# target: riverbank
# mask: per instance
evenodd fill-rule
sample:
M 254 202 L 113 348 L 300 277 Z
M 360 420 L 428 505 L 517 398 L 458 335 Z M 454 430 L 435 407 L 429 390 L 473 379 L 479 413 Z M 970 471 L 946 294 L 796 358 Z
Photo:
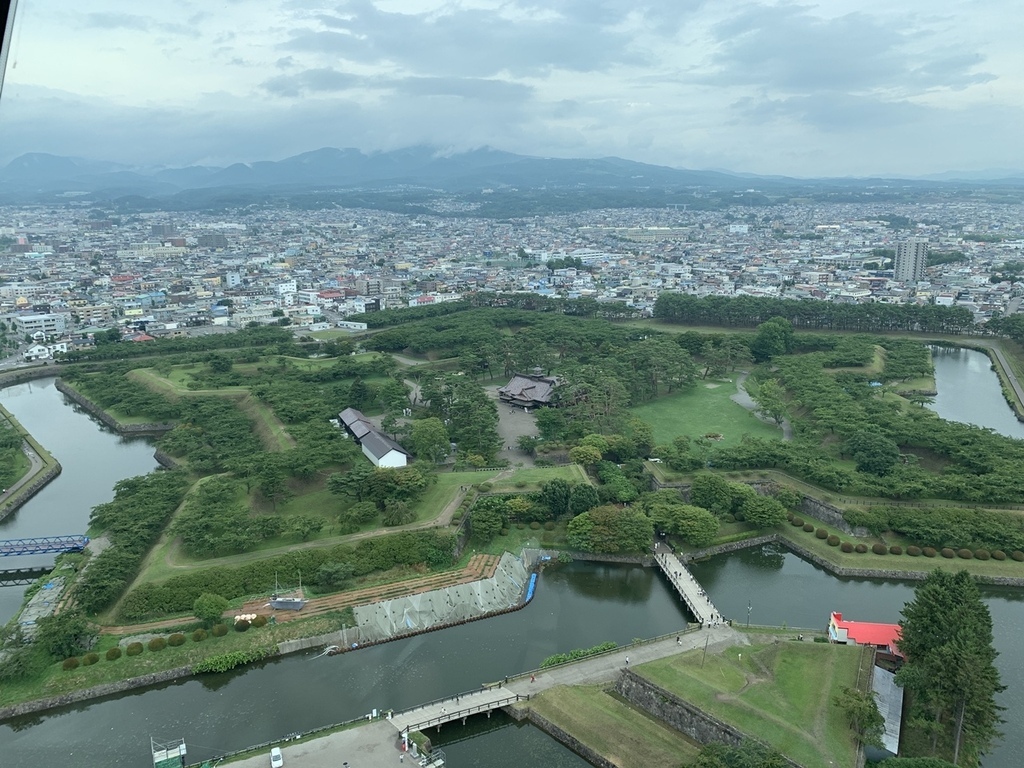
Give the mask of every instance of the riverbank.
M 174 428 L 174 424 L 169 422 L 128 424 L 119 421 L 109 412 L 91 400 L 82 392 L 58 377 L 55 383 L 55 388 L 85 411 L 110 428 L 123 435 L 142 435 L 161 434 Z
M 32 436 L 8 410 L 0 404 L 0 418 L 5 419 L 23 439 L 23 451 L 29 462 L 28 471 L 0 495 L 0 520 L 4 519 L 22 506 L 62 472 L 62 468 L 59 462 L 40 444 Z

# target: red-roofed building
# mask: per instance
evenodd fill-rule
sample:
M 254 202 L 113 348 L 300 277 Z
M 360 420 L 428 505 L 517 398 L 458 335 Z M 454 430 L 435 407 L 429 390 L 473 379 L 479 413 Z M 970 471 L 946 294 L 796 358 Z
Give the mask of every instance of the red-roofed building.
M 877 649 L 902 658 L 901 654 L 895 645 L 901 634 L 901 627 L 897 624 L 891 624 L 864 622 L 844 620 L 842 614 L 838 612 L 832 612 L 829 623 L 829 638 L 831 642 L 847 644 L 869 645 Z

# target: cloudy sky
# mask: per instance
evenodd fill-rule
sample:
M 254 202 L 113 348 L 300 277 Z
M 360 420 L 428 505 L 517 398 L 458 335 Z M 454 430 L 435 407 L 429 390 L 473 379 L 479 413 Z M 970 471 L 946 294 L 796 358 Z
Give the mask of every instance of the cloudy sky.
M 846 0 L 755 2 L 727 0 L 318 0 L 20 0 L 0 110 L 0 163 L 29 150 L 152 165 L 218 164 L 284 157 L 325 146 L 385 150 L 423 143 L 452 151 L 485 146 L 526 154 L 562 157 L 619 157 L 672 166 L 793 175 L 925 174 L 950 170 L 1024 168 L 1024 51 L 1019 0 Z

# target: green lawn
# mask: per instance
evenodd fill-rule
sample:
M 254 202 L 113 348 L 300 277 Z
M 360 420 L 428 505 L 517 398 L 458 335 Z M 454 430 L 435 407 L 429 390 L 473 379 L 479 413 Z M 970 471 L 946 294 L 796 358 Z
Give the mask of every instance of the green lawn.
M 763 422 L 743 407 L 731 401 L 730 397 L 736 393 L 735 376 L 733 380 L 699 381 L 695 390 L 663 396 L 651 402 L 632 408 L 630 413 L 653 426 L 655 443 L 666 444 L 681 434 L 695 438 L 710 433 L 722 434 L 723 439 L 715 445 L 730 446 L 738 443 L 745 434 L 768 438 L 782 438 L 781 430 Z
M 569 733 L 616 765 L 622 768 L 677 768 L 692 761 L 699 751 L 699 747 L 677 731 L 643 713 L 597 686 L 561 686 L 549 690 L 531 699 L 529 706 L 546 719 Z
M 766 742 L 807 768 L 828 768 L 854 765 L 856 758 L 855 739 L 841 711 L 832 703 L 842 687 L 856 687 L 859 665 L 869 663 L 866 649 L 854 646 L 779 641 L 765 645 L 737 646 L 704 659 L 700 650 L 641 665 L 635 670 L 641 675 L 748 734 Z
M 492 492 L 508 493 L 525 492 L 530 492 L 538 490 L 542 484 L 556 478 L 564 479 L 572 483 L 590 483 L 590 479 L 579 465 L 572 464 L 555 467 L 543 467 L 518 469 L 509 477 L 491 481 Z

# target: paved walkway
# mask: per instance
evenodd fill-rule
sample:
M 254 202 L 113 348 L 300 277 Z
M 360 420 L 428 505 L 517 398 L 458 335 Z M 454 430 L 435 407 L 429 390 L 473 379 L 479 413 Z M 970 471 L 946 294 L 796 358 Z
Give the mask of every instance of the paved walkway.
M 418 765 L 410 755 L 402 757 L 399 728 L 407 721 L 407 716 L 437 711 L 439 717 L 444 706 L 448 720 L 461 719 L 457 708 L 474 702 L 480 712 L 489 701 L 523 699 L 555 686 L 612 683 L 624 668 L 704 647 L 717 651 L 733 645 L 749 643 L 746 636 L 725 625 L 720 626 L 681 634 L 678 639 L 670 637 L 659 641 L 623 649 L 577 662 L 539 671 L 532 680 L 529 674 L 512 678 L 499 689 L 495 683 L 479 691 L 447 699 L 394 715 L 391 721 L 383 719 L 293 745 L 283 744 L 284 767 L 301 766 L 305 768 L 393 768 L 397 765 Z M 231 765 L 241 768 L 266 768 L 269 764 L 269 747 L 260 753 Z
M 757 418 L 763 422 L 770 425 L 780 427 L 783 434 L 783 440 L 790 441 L 793 435 L 791 423 L 785 417 L 779 425 L 773 420 L 759 413 L 757 409 L 757 405 L 745 387 L 745 382 L 750 373 L 744 371 L 739 374 L 736 381 L 737 391 L 730 399 L 750 411 Z
M 37 473 L 43 469 L 44 463 L 27 441 L 22 441 L 22 448 L 23 451 L 30 461 L 30 466 L 26 473 L 14 483 L 0 494 L 0 505 L 25 485 L 35 479 Z
M 722 621 L 722 616 L 705 592 L 680 559 L 666 547 L 660 545 L 656 551 L 656 562 L 699 623 L 706 625 Z

